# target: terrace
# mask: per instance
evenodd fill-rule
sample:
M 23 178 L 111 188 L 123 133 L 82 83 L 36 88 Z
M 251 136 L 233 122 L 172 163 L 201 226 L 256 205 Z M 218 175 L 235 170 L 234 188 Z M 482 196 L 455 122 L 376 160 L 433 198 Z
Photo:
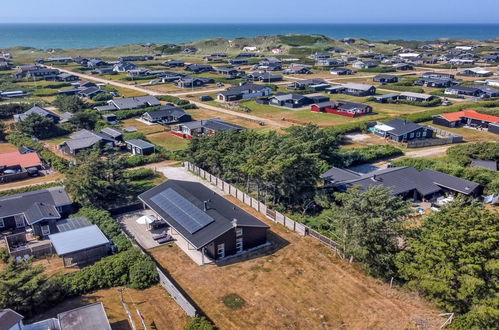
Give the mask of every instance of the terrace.
M 26 258 L 30 256 L 34 256 L 37 257 L 49 254 L 53 252 L 52 244 L 50 240 L 46 239 L 41 240 L 34 236 L 32 232 L 28 228 L 28 230 L 14 233 L 5 232 L 1 234 L 4 235 L 4 243 L 8 250 L 10 255 L 15 258 Z

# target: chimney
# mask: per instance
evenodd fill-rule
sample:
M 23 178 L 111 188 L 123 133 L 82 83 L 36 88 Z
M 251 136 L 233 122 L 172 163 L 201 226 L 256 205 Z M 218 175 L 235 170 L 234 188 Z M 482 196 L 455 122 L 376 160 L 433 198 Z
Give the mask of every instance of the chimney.
M 237 219 L 235 218 L 233 218 L 232 222 L 231 222 L 233 227 L 236 228 L 237 226 Z
M 208 209 L 208 201 L 204 201 L 204 211 L 206 212 Z

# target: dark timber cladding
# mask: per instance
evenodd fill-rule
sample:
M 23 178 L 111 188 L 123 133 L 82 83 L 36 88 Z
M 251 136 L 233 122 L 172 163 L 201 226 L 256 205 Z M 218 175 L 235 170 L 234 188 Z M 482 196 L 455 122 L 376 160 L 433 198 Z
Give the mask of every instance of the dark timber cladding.
M 178 234 L 197 250 L 202 250 L 210 258 L 219 259 L 261 246 L 267 242 L 267 231 L 269 226 L 200 183 L 187 181 L 169 180 L 164 183 L 140 195 L 139 199 L 159 215 Z M 221 254 L 221 245 L 223 250 Z

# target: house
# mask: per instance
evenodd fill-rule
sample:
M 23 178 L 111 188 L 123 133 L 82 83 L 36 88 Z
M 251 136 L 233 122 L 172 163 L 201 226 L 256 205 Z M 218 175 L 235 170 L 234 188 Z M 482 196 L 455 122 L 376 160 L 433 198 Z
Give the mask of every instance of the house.
M 139 139 L 134 139 L 130 140 L 126 140 L 125 142 L 127 150 L 129 150 L 132 154 L 133 155 L 141 155 L 145 156 L 156 153 L 155 152 L 155 148 L 154 144 L 152 144 L 146 141 Z
M 294 81 L 286 87 L 291 90 L 299 90 L 312 89 L 316 91 L 324 90 L 331 86 L 324 79 L 318 78 L 313 79 L 301 80 Z
M 160 123 L 166 125 L 174 124 L 184 122 L 192 121 L 192 117 L 190 114 L 186 113 L 184 109 L 169 105 L 166 105 L 158 110 L 152 111 L 147 112 L 143 114 L 141 118 L 146 121 L 150 123 Z
M 459 72 L 458 71 L 458 75 L 476 77 L 488 77 L 493 75 L 493 72 L 490 71 L 483 68 L 477 67 L 473 68 L 471 68 L 465 69 Z
M 381 75 L 376 75 L 373 79 L 374 82 L 378 82 L 383 84 L 392 83 L 398 82 L 398 77 L 394 75 L 380 74 Z
M 350 102 L 339 100 L 335 101 L 329 101 L 317 103 L 311 106 L 311 111 L 315 112 L 330 113 L 344 116 L 353 118 L 367 114 L 372 112 L 372 107 L 366 104 Z
M 257 56 L 255 52 L 248 51 L 244 51 L 240 53 L 235 57 L 255 57 Z
M 330 93 L 341 93 L 354 96 L 367 96 L 374 95 L 376 92 L 376 87 L 372 85 L 363 84 L 355 83 L 349 83 L 339 86 L 333 86 L 330 88 L 326 88 L 326 90 Z
M 446 89 L 443 93 L 450 95 L 460 95 L 478 97 L 486 98 L 495 97 L 499 97 L 499 90 L 488 86 L 454 86 Z
M 78 93 L 77 91 L 77 95 L 88 99 L 91 99 L 98 94 L 104 92 L 104 90 L 101 90 L 100 87 L 90 87 L 80 90 Z
M 258 47 L 252 46 L 246 46 L 243 48 L 243 52 L 256 52 L 258 49 Z
M 445 193 L 460 194 L 467 196 L 479 196 L 484 188 L 480 184 L 443 173 L 427 169 L 420 171 L 412 167 L 396 167 L 381 169 L 365 174 L 356 172 L 349 169 L 342 169 L 333 167 L 321 176 L 325 180 L 326 186 L 341 191 L 345 191 L 355 186 L 360 186 L 363 191 L 375 186 L 379 186 L 390 188 L 393 195 L 402 197 L 402 199 L 420 201 L 432 201 Z
M 313 72 L 309 69 L 312 68 L 308 65 L 293 63 L 287 69 L 282 72 L 285 74 L 310 74 Z
M 474 60 L 468 59 L 452 58 L 454 59 L 450 59 L 447 63 L 449 64 L 456 65 L 471 65 L 475 64 Z
M 173 129 L 171 133 L 177 136 L 188 139 L 192 139 L 193 137 L 207 135 L 213 135 L 219 132 L 226 131 L 240 131 L 245 129 L 244 127 L 226 122 L 221 119 L 217 118 L 210 119 L 180 123 Z
M 196 53 L 198 49 L 195 47 L 187 47 L 185 48 L 184 48 L 183 52 L 188 53 Z
M 322 66 L 339 66 L 347 64 L 343 61 L 339 59 L 332 58 L 328 58 L 326 59 L 318 59 L 316 62 L 317 65 Z
M 489 125 L 495 123 L 499 123 L 499 117 L 490 115 L 484 114 L 479 113 L 474 110 L 464 110 L 460 111 L 451 113 L 444 113 L 437 115 L 433 116 L 433 123 L 439 125 L 447 127 L 459 127 L 464 125 L 472 127 L 482 128 L 487 129 Z
M 186 75 L 180 73 L 172 72 L 164 72 L 159 79 L 163 83 L 168 83 L 177 81 L 182 78 L 186 76 Z
M 483 57 L 483 61 L 489 63 L 495 63 L 499 62 L 499 55 L 495 54 L 491 54 Z
M 60 313 L 56 317 L 43 320 L 28 324 L 24 324 L 22 320 L 24 317 L 10 309 L 6 309 L 0 310 L 0 323 L 2 330 L 45 330 L 49 329 L 58 330 L 88 330 L 92 329 L 107 330 L 112 330 L 103 305 L 101 302 L 98 302 Z
M 60 120 L 60 116 L 55 113 L 49 110 L 43 108 L 35 104 L 34 106 L 25 112 L 20 114 L 16 114 L 14 115 L 14 119 L 16 122 L 20 122 L 24 120 L 33 114 L 36 114 L 43 117 L 51 119 L 54 123 L 58 123 Z
M 15 181 L 25 179 L 31 176 L 39 176 L 39 171 L 42 167 L 42 162 L 37 153 L 36 152 L 22 153 L 17 150 L 12 152 L 0 153 L 0 183 L 6 183 Z
M 65 82 L 78 81 L 79 79 L 79 77 L 75 75 L 63 72 L 61 72 L 61 73 L 57 75 L 56 80 L 59 81 Z
M 180 60 L 169 60 L 164 62 L 161 64 L 170 68 L 180 67 L 184 67 L 185 63 L 184 61 Z
M 100 133 L 101 133 L 112 139 L 116 140 L 117 141 L 123 141 L 123 132 L 120 130 L 116 128 L 110 127 L 106 127 L 102 129 L 101 129 Z
M 385 94 L 381 95 L 378 95 L 374 96 L 374 102 L 381 103 L 387 103 L 392 102 L 398 100 L 399 96 L 399 94 Z
M 413 84 L 415 85 L 429 87 L 440 88 L 444 88 L 456 85 L 457 84 L 454 80 L 446 78 L 426 78 L 422 77 Z
M 112 148 L 116 145 L 117 141 L 105 134 L 99 132 L 95 132 L 84 129 L 71 134 L 70 137 L 71 139 L 64 142 L 59 146 L 59 149 L 66 154 L 75 155 L 84 150 L 92 149 L 94 146 L 98 146 L 102 148 Z
M 112 71 L 117 72 L 127 72 L 132 70 L 136 70 L 138 67 L 134 63 L 128 62 L 121 62 L 116 64 L 115 64 L 112 69 Z
M 363 61 L 359 60 L 354 62 L 353 61 L 352 66 L 353 68 L 362 69 L 368 69 L 377 67 L 378 65 L 377 63 L 370 61 Z
M 154 60 L 154 56 L 149 55 L 139 56 L 135 55 L 137 56 L 122 56 L 117 59 L 121 62 L 126 62 L 141 61 L 145 61 Z
M 204 77 L 197 78 L 188 76 L 184 76 L 175 82 L 175 83 L 178 87 L 185 88 L 192 88 L 201 87 L 207 84 L 215 82 L 214 81 L 214 79 L 210 78 L 202 78 Z
M 331 54 L 327 53 L 319 52 L 317 52 L 309 56 L 310 59 L 320 60 L 321 59 L 327 59 L 331 58 Z
M 64 218 L 73 212 L 73 203 L 70 199 L 64 188 L 59 186 L 46 189 L 33 191 L 6 196 L 0 198 L 0 230 L 12 230 L 30 228 L 34 236 L 45 237 L 51 233 L 57 231 L 56 224 L 57 221 Z
M 191 72 L 198 74 L 199 73 L 209 72 L 214 71 L 213 67 L 210 65 L 194 64 L 190 64 L 185 67 L 185 70 Z
M 32 79 L 36 79 L 55 80 L 60 71 L 56 69 L 49 69 L 38 66 L 25 66 L 21 67 L 21 71 L 16 72 L 12 74 L 13 77 L 19 79 L 23 78 Z
M 431 128 L 414 123 L 406 120 L 400 119 L 395 119 L 385 123 L 379 123 L 370 129 L 372 132 L 377 135 L 396 142 L 405 142 L 410 140 L 432 138 L 433 136 L 433 131 Z
M 69 112 L 65 112 L 60 115 L 60 123 L 64 123 L 69 121 L 73 116 L 74 114 Z
M 231 202 L 200 183 L 187 181 L 169 180 L 160 185 L 140 195 L 139 199 L 169 225 L 171 229 L 171 233 L 177 241 L 182 241 L 182 245 L 187 246 L 200 252 L 203 262 L 205 257 L 217 261 L 233 256 L 245 253 L 267 245 L 267 234 L 269 226 Z
M 284 52 L 285 51 L 281 48 L 272 48 L 271 51 L 273 54 L 283 54 Z
M 322 96 L 307 96 L 299 94 L 293 94 L 279 93 L 269 98 L 269 105 L 285 107 L 293 109 L 296 108 L 302 108 L 307 106 L 313 103 L 317 103 L 324 102 L 329 100 L 329 98 Z
M 330 71 L 331 74 L 336 75 L 351 75 L 353 74 L 353 70 L 346 68 L 336 67 L 338 68 L 332 68 Z
M 225 57 L 213 56 L 204 56 L 203 59 L 205 62 L 221 62 L 225 60 Z
M 490 123 L 488 126 L 488 132 L 490 133 L 499 134 L 499 123 Z
M 238 66 L 241 65 L 247 65 L 248 63 L 248 59 L 246 58 L 237 57 L 228 61 L 232 65 Z
M 217 74 L 224 75 L 228 77 L 226 78 L 234 78 L 244 73 L 245 72 L 234 68 L 226 67 L 216 67 L 215 70 Z
M 399 71 L 405 71 L 414 70 L 414 69 L 413 65 L 406 63 L 395 63 L 397 64 L 393 64 L 392 67 Z
M 454 75 L 445 73 L 431 72 L 426 72 L 422 74 L 422 78 L 426 78 L 441 79 L 453 80 L 455 78 Z
M 251 81 L 259 81 L 269 83 L 273 82 L 282 81 L 284 76 L 280 75 L 274 75 L 268 72 L 254 72 L 247 75 L 246 78 Z
M 126 110 L 137 109 L 143 108 L 160 106 L 161 104 L 159 100 L 155 97 L 150 95 L 141 96 L 126 98 L 118 98 L 108 101 L 108 104 L 104 106 L 99 106 L 93 108 L 101 111 Z
M 406 92 L 402 92 L 398 97 L 399 100 L 404 100 L 414 102 L 420 102 L 420 103 L 432 101 L 433 99 L 437 98 L 437 96 L 426 94 L 420 93 Z
M 217 53 L 213 53 L 209 55 L 217 57 L 221 57 L 223 58 L 228 56 L 228 54 L 227 53 L 219 52 L 215 52 Z
M 65 231 L 62 231 L 48 236 L 57 255 L 63 259 L 64 267 L 80 266 L 83 265 L 100 260 L 103 257 L 107 256 L 110 249 L 110 242 L 102 232 L 97 225 L 90 225 L 79 228 Z
M 108 65 L 108 63 L 99 58 L 94 58 L 89 60 L 88 59 L 86 66 L 87 64 L 87 67 L 95 69 L 96 68 L 103 67 Z
M 0 91 L 0 98 L 9 98 L 7 99 L 16 98 L 20 98 L 29 96 L 29 93 L 19 90 L 17 91 Z
M 268 96 L 272 94 L 272 89 L 267 86 L 250 83 L 244 84 L 239 86 L 231 87 L 224 91 L 217 93 L 217 99 L 224 102 L 235 101 L 243 99 L 258 98 L 256 97 Z

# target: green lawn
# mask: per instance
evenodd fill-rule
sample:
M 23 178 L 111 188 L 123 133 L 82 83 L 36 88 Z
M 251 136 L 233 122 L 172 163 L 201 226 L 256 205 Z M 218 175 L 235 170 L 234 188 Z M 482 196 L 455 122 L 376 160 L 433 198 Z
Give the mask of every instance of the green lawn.
M 152 143 L 163 147 L 167 149 L 172 151 L 181 150 L 187 148 L 188 140 L 183 139 L 174 135 L 169 132 L 161 132 L 163 133 L 158 133 L 147 135 L 147 137 Z

